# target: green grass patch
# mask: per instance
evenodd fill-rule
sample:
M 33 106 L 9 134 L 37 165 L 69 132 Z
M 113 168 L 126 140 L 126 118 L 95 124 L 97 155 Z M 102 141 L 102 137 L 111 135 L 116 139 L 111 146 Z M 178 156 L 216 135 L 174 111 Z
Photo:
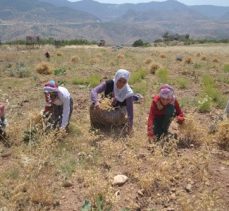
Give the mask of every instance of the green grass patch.
M 20 172 L 18 168 L 16 167 L 17 168 L 13 167 L 9 169 L 5 174 L 8 179 L 12 179 L 15 180 L 19 178 Z
M 66 69 L 64 68 L 56 68 L 54 71 L 54 75 L 58 76 L 63 75 L 67 74 L 66 73 Z
M 63 174 L 67 177 L 69 177 L 75 172 L 77 164 L 76 159 L 72 158 L 67 159 L 65 158 L 64 157 L 65 161 L 60 165 L 60 169 Z
M 179 78 L 175 81 L 179 89 L 186 89 L 188 87 L 189 81 L 187 79 L 183 78 Z
M 212 76 L 208 75 L 204 75 L 202 79 L 203 94 L 207 96 L 214 102 L 215 106 L 216 107 L 222 109 L 226 105 L 226 101 L 227 101 L 225 96 L 217 89 L 216 84 Z M 209 98 L 207 102 L 207 100 L 203 101 L 204 102 L 203 105 L 205 107 L 209 107 L 211 106 L 207 106 L 209 100 Z
M 139 93 L 143 95 L 146 95 L 147 91 L 147 82 L 146 81 L 143 81 L 139 82 L 135 84 L 134 84 L 133 88 L 135 93 Z
M 229 64 L 225 64 L 224 67 L 224 71 L 225 73 L 229 73 Z
M 130 84 L 134 84 L 141 81 L 141 80 L 145 79 L 147 73 L 145 69 L 141 68 L 135 71 L 130 75 L 130 79 L 129 82 Z
M 160 69 L 156 72 L 156 75 L 159 79 L 160 83 L 168 83 L 169 79 L 169 74 L 168 69 L 164 68 Z
M 85 86 L 93 87 L 97 86 L 100 82 L 101 77 L 98 75 L 90 75 L 92 76 L 81 78 L 77 78 L 73 80 L 73 84 L 76 85 L 87 85 Z
M 194 69 L 199 69 L 203 66 L 200 64 L 196 63 L 193 65 Z

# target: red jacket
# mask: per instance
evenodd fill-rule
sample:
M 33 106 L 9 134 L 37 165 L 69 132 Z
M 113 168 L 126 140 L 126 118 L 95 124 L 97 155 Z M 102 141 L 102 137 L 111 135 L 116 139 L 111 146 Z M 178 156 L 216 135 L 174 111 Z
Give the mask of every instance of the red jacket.
M 153 131 L 153 127 L 155 118 L 158 117 L 165 115 L 166 108 L 167 107 L 162 105 L 160 100 L 160 96 L 156 95 L 158 96 L 153 97 L 153 101 L 152 102 L 148 119 L 148 135 L 149 137 L 153 137 L 154 136 Z M 174 107 L 175 105 L 176 114 L 178 121 L 182 122 L 184 120 L 184 116 L 183 112 L 182 112 L 178 102 L 175 98 Z

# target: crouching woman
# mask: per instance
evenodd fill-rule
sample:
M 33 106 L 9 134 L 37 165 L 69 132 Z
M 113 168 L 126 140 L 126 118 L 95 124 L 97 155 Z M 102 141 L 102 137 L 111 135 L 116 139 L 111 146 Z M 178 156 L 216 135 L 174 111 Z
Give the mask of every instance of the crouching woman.
M 91 91 L 91 98 L 92 104 L 90 110 L 91 125 L 94 127 L 105 128 L 114 126 L 118 126 L 125 125 L 127 122 L 128 128 L 129 135 L 133 129 L 133 108 L 134 94 L 128 83 L 129 77 L 130 75 L 128 70 L 121 69 L 116 72 L 114 79 L 103 82 L 93 89 Z M 103 112 L 100 107 L 100 100 L 99 94 L 103 94 L 103 97 L 111 99 L 114 110 L 110 112 Z M 126 113 L 127 115 L 128 118 L 126 118 Z
M 49 117 L 52 127 L 53 128 L 59 128 L 63 130 L 67 129 L 68 127 L 72 112 L 73 108 L 73 101 L 71 96 L 69 92 L 66 88 L 62 86 L 58 86 L 58 84 L 53 80 L 51 80 L 47 83 L 46 83 L 43 89 L 44 91 L 46 102 L 45 111 L 44 109 L 44 114 Z
M 148 136 L 150 144 L 153 140 L 158 140 L 162 137 L 168 134 L 168 130 L 170 125 L 172 121 L 175 116 L 177 117 L 177 122 L 181 125 L 184 121 L 184 115 L 174 94 L 174 90 L 171 86 L 166 84 L 161 87 L 158 95 L 154 96 L 152 102 L 148 119 Z

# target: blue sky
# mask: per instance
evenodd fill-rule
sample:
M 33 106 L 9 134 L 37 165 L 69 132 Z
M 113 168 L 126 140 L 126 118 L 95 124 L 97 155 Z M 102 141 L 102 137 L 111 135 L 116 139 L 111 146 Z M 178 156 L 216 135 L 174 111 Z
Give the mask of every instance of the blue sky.
M 229 0 L 178 0 L 181 2 L 188 5 L 204 5 L 202 4 L 206 5 L 206 4 L 210 5 L 214 5 L 229 6 Z M 161 0 L 95 0 L 97 1 L 105 3 L 139 3 L 143 2 L 158 1 L 163 1 Z M 69 0 L 72 1 L 77 1 L 75 0 Z

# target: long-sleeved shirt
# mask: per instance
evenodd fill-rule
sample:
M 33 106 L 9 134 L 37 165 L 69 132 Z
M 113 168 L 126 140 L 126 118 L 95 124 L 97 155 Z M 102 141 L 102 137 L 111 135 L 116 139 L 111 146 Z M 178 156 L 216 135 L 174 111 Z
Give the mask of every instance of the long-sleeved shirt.
M 48 101 L 46 105 L 47 107 L 52 105 L 53 104 L 59 106 L 63 106 L 62 120 L 61 124 L 61 128 L 65 128 L 68 124 L 70 112 L 70 104 L 71 98 L 70 94 L 66 88 L 64 87 L 59 86 L 58 89 L 57 94 L 58 94 L 54 101 L 51 101 L 51 99 L 47 99 L 46 97 L 46 101 Z
M 98 101 L 98 94 L 104 92 L 105 92 L 106 88 L 106 84 L 107 83 L 103 82 L 97 86 L 93 89 L 91 91 L 91 99 L 92 103 L 96 105 L 96 104 L 100 103 Z M 133 97 L 130 97 L 126 99 L 126 106 L 128 117 L 129 126 L 132 128 L 133 124 L 133 116 L 134 118 L 133 111 Z
M 153 137 L 154 136 L 153 131 L 153 127 L 155 118 L 165 115 L 166 107 L 166 106 L 161 106 L 163 105 L 160 102 L 160 96 L 155 96 L 153 99 L 151 106 L 149 115 L 148 119 L 148 123 L 147 132 L 149 137 Z M 184 117 L 184 116 L 183 112 L 182 112 L 178 102 L 175 98 L 175 100 L 174 104 L 176 112 L 176 116 Z M 158 104 L 159 102 L 161 107 L 159 110 L 158 106 Z

